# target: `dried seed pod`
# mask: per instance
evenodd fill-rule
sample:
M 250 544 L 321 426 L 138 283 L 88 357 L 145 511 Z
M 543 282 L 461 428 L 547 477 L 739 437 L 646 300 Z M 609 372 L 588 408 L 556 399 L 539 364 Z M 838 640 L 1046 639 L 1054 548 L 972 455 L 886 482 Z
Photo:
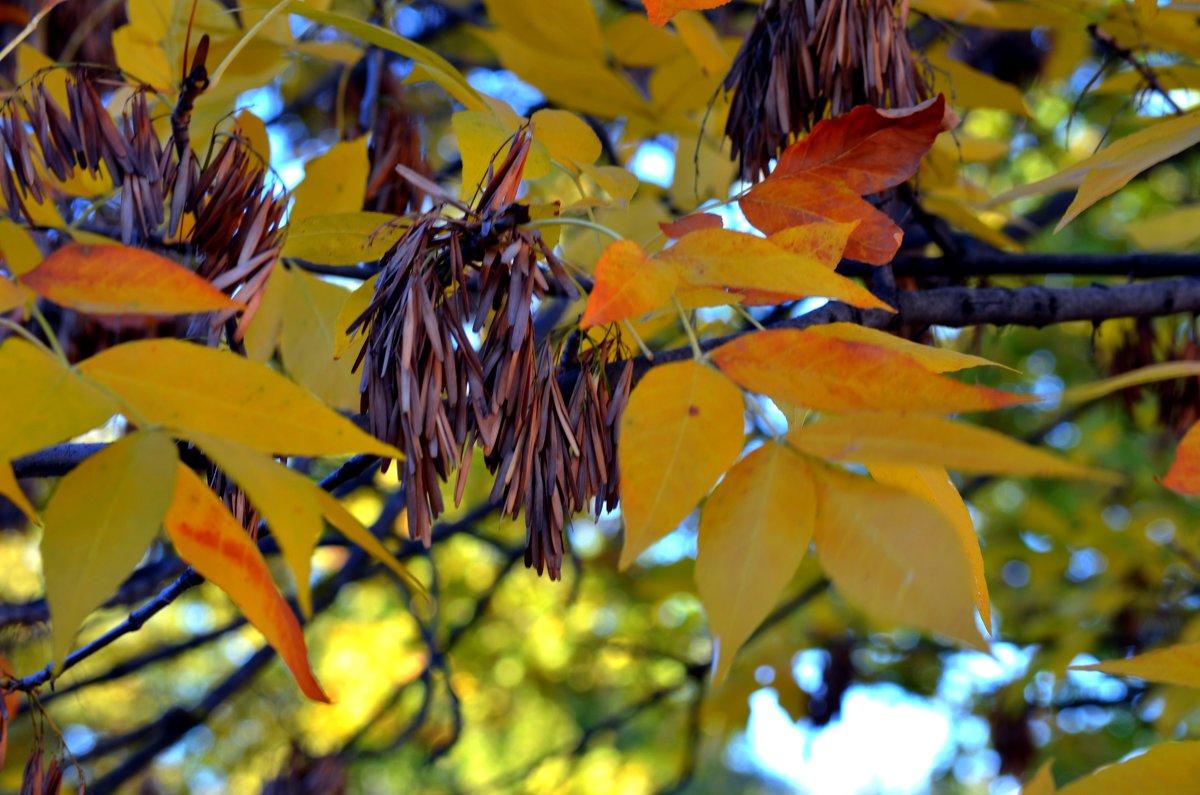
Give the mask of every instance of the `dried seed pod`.
M 726 125 L 733 152 L 746 178 L 755 179 L 767 172 L 771 160 L 798 135 L 809 129 L 826 114 L 837 116 L 862 103 L 889 108 L 911 107 L 923 101 L 930 93 L 915 64 L 906 34 L 907 0 L 765 0 L 725 80 L 724 90 L 734 92 Z

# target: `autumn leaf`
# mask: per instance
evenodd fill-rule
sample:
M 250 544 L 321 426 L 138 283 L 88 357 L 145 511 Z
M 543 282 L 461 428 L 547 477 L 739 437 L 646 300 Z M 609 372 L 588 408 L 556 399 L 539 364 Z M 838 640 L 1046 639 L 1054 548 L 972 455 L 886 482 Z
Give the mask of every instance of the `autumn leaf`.
M 640 553 L 684 520 L 741 452 L 744 437 L 742 393 L 716 370 L 691 360 L 655 367 L 635 386 L 621 422 L 618 456 L 622 480 L 622 512 L 626 534 L 619 567 L 627 569 Z
M 858 225 L 858 220 L 844 223 L 824 222 L 786 228 L 767 237 L 768 241 L 781 248 L 812 259 L 832 270 L 838 268 L 851 236 Z
M 45 526 L 41 546 L 45 582 L 52 623 L 52 660 L 58 668 L 70 650 L 75 634 L 85 618 L 111 596 L 142 559 L 157 533 L 172 497 L 177 456 L 173 441 L 165 435 L 141 430 L 113 443 L 86 459 L 63 477 L 45 511 Z
M 812 539 L 816 510 L 816 492 L 807 462 L 782 444 L 771 442 L 750 453 L 730 470 L 705 503 L 700 519 L 695 574 L 697 586 L 716 644 L 714 655 L 714 684 L 724 681 L 736 653 L 775 606 L 806 553 Z
M 1081 385 L 1064 391 L 1058 397 L 1060 403 L 1069 404 L 1089 402 L 1127 388 L 1161 381 L 1194 376 L 1200 376 L 1200 361 L 1184 360 L 1185 361 L 1165 362 L 1149 365 L 1088 384 Z
M 32 522 L 41 525 L 42 521 L 36 510 L 27 497 L 16 479 L 11 463 L 6 461 L 0 464 L 0 495 L 6 498 L 11 502 Z
M 231 300 L 209 283 L 181 265 L 151 251 L 120 245 L 93 245 L 69 244 L 54 252 L 36 267 L 20 277 L 20 283 L 60 305 L 90 314 L 186 314 L 237 308 L 241 305 Z
M 303 635 L 295 614 L 277 590 L 265 561 L 254 543 L 221 502 L 190 469 L 180 463 L 175 470 L 174 496 L 164 519 L 165 529 L 178 554 L 201 575 L 226 593 L 251 623 L 262 633 L 290 670 L 304 694 L 315 701 L 330 702 L 311 671 Z
M 951 349 L 920 344 L 887 332 L 852 323 L 839 322 L 812 326 L 807 332 L 845 341 L 865 343 L 902 353 L 914 359 L 924 367 L 934 372 L 952 372 L 979 366 L 1007 367 L 987 359 Z
M 1052 761 L 1046 761 L 1033 777 L 1025 784 L 1021 790 L 1020 795 L 1053 795 L 1056 791 L 1055 784 L 1051 769 L 1052 765 Z
M 723 229 L 723 218 L 713 213 L 701 212 L 685 216 L 671 223 L 659 223 L 659 227 L 668 238 L 678 239 L 692 232 L 703 230 Z
M 233 440 L 263 453 L 303 455 L 339 455 L 367 453 L 402 459 L 400 451 L 367 435 L 351 422 L 333 412 L 308 392 L 266 367 L 230 353 L 171 339 L 156 339 L 117 345 L 81 363 L 78 368 L 86 375 L 109 387 L 129 406 L 133 416 L 174 430 L 186 438 L 193 432 Z
M 808 454 L 836 461 L 877 462 L 945 467 L 949 469 L 980 473 L 1090 479 L 1113 483 L 1122 480 L 1118 475 L 1074 464 L 1058 456 L 986 428 L 929 415 L 888 412 L 871 412 L 833 417 L 792 430 L 788 435 L 788 442 Z
M 991 605 L 980 544 L 967 506 L 944 468 L 933 466 L 918 466 L 871 461 L 867 465 L 872 478 L 882 484 L 899 487 L 931 503 L 949 520 L 961 544 L 970 572 L 974 588 L 975 601 L 986 630 L 992 632 Z
M 896 186 L 913 176 L 940 132 L 955 127 L 957 120 L 941 95 L 915 108 L 902 111 L 883 111 L 870 106 L 860 106 L 840 116 L 817 123 L 810 135 L 791 145 L 781 154 L 773 172 L 738 201 L 749 222 L 769 235 L 789 227 L 822 221 L 859 222 L 848 243 L 844 256 L 873 264 L 887 264 L 894 255 L 903 236 L 898 226 L 861 197 Z
M 407 584 L 411 595 L 426 600 L 427 604 L 432 604 L 432 598 L 422 583 L 413 576 L 383 545 L 363 524 L 348 511 L 336 497 L 319 488 L 314 483 L 313 488 L 325 519 L 344 536 L 387 567 Z
M 1193 495 L 1200 494 L 1200 423 L 1193 423 L 1178 445 L 1172 465 L 1162 480 L 1163 485 L 1182 494 Z
M 305 162 L 305 178 L 295 189 L 290 221 L 294 222 L 318 216 L 359 212 L 363 205 L 366 184 L 370 169 L 367 151 L 367 136 L 355 140 L 337 143 L 325 153 Z
M 1111 660 L 1089 665 L 1070 666 L 1074 670 L 1100 671 L 1108 674 L 1132 677 L 1149 681 L 1200 689 L 1200 643 L 1186 643 L 1150 651 L 1130 658 Z
M 685 10 L 704 10 L 718 7 L 727 4 L 730 0 L 643 0 L 643 4 L 646 8 L 648 18 L 653 24 L 661 26 L 666 24 L 675 14 Z
M 868 613 L 891 622 L 945 635 L 978 650 L 987 648 L 975 622 L 975 589 L 964 549 L 948 519 L 930 503 L 906 491 L 828 467 L 816 469 L 818 500 L 815 540 L 820 563 L 839 592 Z
M 330 407 L 357 412 L 360 402 L 359 385 L 362 376 L 351 372 L 355 357 L 335 359 L 339 341 L 346 335 L 336 326 L 341 310 L 351 295 L 350 291 L 325 281 L 300 269 L 292 269 L 288 274 L 283 305 L 284 318 L 281 333 L 280 348 L 286 372 L 297 383 L 307 388 Z M 359 336 L 359 343 L 365 340 L 365 336 Z
M 26 230 L 8 218 L 0 218 L 0 256 L 11 274 L 18 277 L 35 268 L 42 260 L 41 250 Z
M 1184 742 L 1164 742 L 1149 747 L 1143 754 L 1101 768 L 1095 772 L 1058 789 L 1059 795 L 1181 795 L 1195 791 L 1196 782 L 1200 779 L 1200 741 Z
M 10 281 L 0 275 L 0 313 L 5 313 L 23 305 L 36 298 L 36 294 L 24 286 Z
M 361 344 L 365 339 L 370 324 L 356 328 L 353 334 L 348 333 L 351 324 L 366 311 L 374 295 L 375 285 L 371 280 L 367 280 L 352 292 L 343 304 L 334 322 L 334 330 L 336 338 L 334 358 L 341 358 L 357 344 Z
M 670 299 L 678 283 L 678 276 L 674 268 L 651 259 L 639 245 L 630 240 L 615 241 L 606 248 L 596 266 L 594 286 L 589 296 L 579 327 L 586 329 L 596 325 L 642 316 L 660 307 Z
M 281 256 L 328 265 L 350 265 L 379 260 L 403 233 L 408 224 L 406 220 L 385 213 L 369 212 L 350 212 L 334 214 L 321 214 L 291 221 Z
M 906 411 L 939 414 L 993 410 L 1031 401 L 1030 396 L 973 386 L 927 370 L 912 358 L 882 346 L 830 338 L 812 330 L 779 329 L 746 334 L 714 350 L 711 356 L 720 369 L 743 387 L 783 402 L 823 411 Z M 778 366 L 781 361 L 790 362 L 788 367 Z

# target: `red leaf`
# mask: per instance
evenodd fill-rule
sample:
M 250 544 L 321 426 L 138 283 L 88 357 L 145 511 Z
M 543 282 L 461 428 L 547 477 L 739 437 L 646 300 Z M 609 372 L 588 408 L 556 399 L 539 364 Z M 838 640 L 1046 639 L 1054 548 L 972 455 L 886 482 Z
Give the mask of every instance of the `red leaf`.
M 898 111 L 883 111 L 871 106 L 858 106 L 847 114 L 818 123 L 810 135 L 787 148 L 768 178 L 748 192 L 739 202 L 744 214 L 757 227 L 770 235 L 789 227 L 821 221 L 860 222 L 850 239 L 845 256 L 874 264 L 886 264 L 893 257 L 901 239 L 900 230 L 885 215 L 860 198 L 900 184 L 915 174 L 923 157 L 940 133 L 955 126 L 957 119 L 941 95 L 915 108 Z
M 727 4 L 731 0 L 643 0 L 650 21 L 656 25 L 663 26 L 676 14 L 684 10 L 700 10 L 714 8 Z
M 1192 495 L 1200 494 L 1200 422 L 1191 426 L 1178 446 L 1175 459 L 1167 473 L 1161 481 L 1163 485 L 1181 494 Z
M 715 214 L 705 212 L 688 215 L 670 223 L 659 222 L 660 228 L 665 235 L 672 239 L 678 239 L 689 233 L 707 229 L 723 229 L 723 221 L 721 217 Z
M 150 251 L 119 245 L 89 245 L 71 244 L 57 250 L 32 270 L 21 276 L 19 281 L 57 304 L 89 314 L 186 314 L 237 308 L 241 305 L 232 301 L 208 282 L 181 265 Z

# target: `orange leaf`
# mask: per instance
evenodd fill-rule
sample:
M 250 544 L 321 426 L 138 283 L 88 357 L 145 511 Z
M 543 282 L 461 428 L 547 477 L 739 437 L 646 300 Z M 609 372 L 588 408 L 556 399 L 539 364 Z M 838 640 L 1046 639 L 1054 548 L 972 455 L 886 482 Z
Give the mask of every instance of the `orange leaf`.
M 714 350 L 711 356 L 720 369 L 744 387 L 784 402 L 824 411 L 908 411 L 938 414 L 992 410 L 1031 401 L 1030 396 L 970 385 L 930 371 L 909 356 L 879 346 L 830 338 L 810 330 L 780 329 L 747 334 Z
M 20 282 L 60 305 L 91 314 L 186 314 L 235 308 L 240 306 L 186 268 L 164 257 L 145 250 L 118 245 L 91 245 L 69 244 L 53 253 L 32 270 L 20 277 Z
M 623 240 L 612 243 L 605 249 L 596 267 L 594 284 L 579 326 L 585 329 L 595 325 L 639 317 L 655 310 L 670 298 L 677 284 L 677 277 L 673 269 L 662 265 L 649 258 L 641 247 L 632 241 Z
M 659 226 L 665 236 L 672 239 L 678 239 L 689 233 L 707 229 L 723 229 L 723 221 L 721 217 L 713 213 L 702 212 L 685 216 L 671 223 L 660 222 Z
M 180 556 L 200 574 L 226 592 L 247 618 L 265 637 L 291 671 L 301 689 L 309 698 L 326 703 L 330 701 L 312 673 L 302 631 L 294 612 L 277 590 L 265 561 L 254 543 L 221 502 L 190 469 L 180 463 L 177 472 L 174 499 L 163 520 L 166 531 Z
M 685 10 L 701 10 L 715 8 L 727 4 L 731 0 L 643 0 L 649 20 L 656 25 L 663 26 L 676 14 Z
M 1175 458 L 1169 470 L 1161 481 L 1163 485 L 1179 493 L 1190 495 L 1200 494 L 1200 422 L 1191 426 L 1178 446 Z
M 847 114 L 818 123 L 810 135 L 784 150 L 773 172 L 738 202 L 749 221 L 767 234 L 819 220 L 861 221 L 851 237 L 845 256 L 876 264 L 887 264 L 899 246 L 900 230 L 883 214 L 860 198 L 903 183 L 915 174 L 923 155 L 931 148 L 938 134 L 957 125 L 957 119 L 941 95 L 919 106 L 901 111 L 883 111 L 870 106 L 858 106 Z

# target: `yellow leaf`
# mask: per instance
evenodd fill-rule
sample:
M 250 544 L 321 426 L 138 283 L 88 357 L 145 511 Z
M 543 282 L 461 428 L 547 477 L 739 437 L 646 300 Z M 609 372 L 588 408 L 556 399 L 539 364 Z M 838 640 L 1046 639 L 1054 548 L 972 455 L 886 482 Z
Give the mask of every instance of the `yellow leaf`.
M 732 59 L 722 45 L 719 36 L 702 14 L 697 11 L 686 10 L 680 12 L 673 17 L 672 24 L 687 48 L 700 64 L 706 74 L 724 75 L 728 70 Z
M 104 423 L 120 410 L 114 400 L 93 384 L 78 375 L 51 354 L 18 337 L 11 337 L 0 343 L 0 383 L 4 384 L 4 421 L 0 423 L 0 459 L 14 458 L 27 454 L 86 432 Z
M 635 67 L 652 67 L 672 60 L 683 52 L 685 48 L 680 37 L 665 29 L 652 23 L 642 14 L 630 12 L 622 15 L 606 27 L 604 33 L 608 46 L 616 60 L 625 65 Z
M 36 78 L 42 80 L 52 98 L 64 111 L 69 107 L 66 91 L 67 72 L 63 69 L 54 69 L 54 62 L 39 50 L 27 44 L 21 44 L 17 50 L 17 67 L 16 84 L 21 85 Z
M 1032 779 L 1023 786 L 1020 795 L 1053 795 L 1056 791 L 1055 785 L 1051 769 L 1052 761 L 1046 761 L 1041 767 Z
M 695 574 L 698 589 L 715 641 L 714 684 L 722 683 L 732 664 L 734 655 L 772 610 L 806 553 L 812 539 L 816 508 L 815 490 L 809 466 L 802 457 L 774 441 L 750 453 L 729 471 L 704 505 L 700 519 Z
M 207 281 L 181 265 L 151 251 L 119 245 L 90 246 L 73 243 L 56 250 L 35 268 L 20 277 L 21 283 L 60 305 L 91 314 L 186 314 L 237 308 L 241 305 L 231 300 Z
M 549 52 L 575 59 L 602 62 L 607 52 L 592 0 L 556 0 L 550 3 L 530 3 L 526 0 L 485 0 L 488 17 L 498 26 L 511 34 L 527 37 Z
M 929 15 L 955 21 L 965 21 L 969 19 L 977 24 L 986 25 L 990 19 L 997 17 L 997 11 L 988 0 L 911 0 L 911 7 L 916 10 Z
M 789 442 L 809 454 L 837 461 L 876 462 L 937 466 L 968 472 L 1092 479 L 1107 482 L 1120 482 L 1120 477 L 1114 474 L 1074 464 L 1060 457 L 986 428 L 928 415 L 885 412 L 870 412 L 830 418 L 792 430 L 788 436 Z
M 11 275 L 20 276 L 35 268 L 42 260 L 41 250 L 26 230 L 7 218 L 0 218 L 0 254 Z
M 1002 231 L 991 226 L 982 219 L 979 212 L 974 210 L 959 198 L 947 195 L 927 195 L 922 195 L 921 204 L 926 210 L 943 219 L 952 225 L 1001 250 L 1016 252 L 1022 251 L 1022 246 Z
M 753 332 L 740 337 L 716 349 L 711 355 L 720 369 L 745 388 L 787 403 L 824 411 L 907 411 L 940 414 L 993 410 L 1032 401 L 1030 396 L 970 385 L 931 372 L 907 355 L 876 345 L 830 338 L 812 330 L 783 329 Z
M 112 34 L 112 43 L 118 66 L 132 78 L 162 91 L 169 90 L 174 87 L 175 79 L 174 70 L 170 61 L 159 40 L 149 37 L 135 26 L 130 24 L 116 29 Z
M 37 298 L 35 293 L 22 285 L 13 282 L 0 275 L 0 314 L 6 313 L 31 301 Z
M 362 209 L 369 170 L 366 135 L 354 140 L 336 144 L 325 153 L 305 163 L 305 178 L 294 191 L 295 201 L 289 218 L 293 222 L 316 216 L 358 212 Z
M 1149 365 L 1089 384 L 1079 386 L 1064 391 L 1059 398 L 1062 403 L 1067 404 L 1088 402 L 1129 387 L 1161 381 L 1194 376 L 1200 376 L 1200 361 L 1177 361 Z
M 284 302 L 290 286 L 291 271 L 277 263 L 269 274 L 263 296 L 255 313 L 244 335 L 246 357 L 252 361 L 263 363 L 268 362 L 274 354 L 279 341 L 284 319 Z
M 41 525 L 42 521 L 36 510 L 26 496 L 15 477 L 13 469 L 10 463 L 6 461 L 0 464 L 0 495 L 4 496 L 26 515 L 29 520 L 35 524 Z
M 1156 251 L 1166 251 L 1182 249 L 1200 239 L 1200 204 L 1176 208 L 1149 218 L 1140 219 L 1130 224 L 1127 229 L 1128 237 L 1141 249 Z
M 818 504 L 815 538 L 819 561 L 839 592 L 870 614 L 897 623 L 940 634 L 981 650 L 987 647 L 975 623 L 975 601 L 970 566 L 953 526 L 934 506 L 911 493 L 833 468 L 817 468 Z
M 413 596 L 418 596 L 432 604 L 430 595 L 422 584 L 381 544 L 379 540 L 352 515 L 337 499 L 314 484 L 312 487 L 315 491 L 323 513 L 328 522 L 344 536 L 373 557 L 385 565 L 406 582 Z
M 351 294 L 348 290 L 330 283 L 296 268 L 290 275 L 284 301 L 284 316 L 280 348 L 285 369 L 294 381 L 307 388 L 330 407 L 357 412 L 360 403 L 359 390 L 360 376 L 350 372 L 355 357 L 335 359 L 334 354 L 340 337 L 344 336 L 335 324 L 342 308 Z M 364 335 L 358 344 L 366 342 Z
M 531 120 L 534 138 L 544 144 L 550 155 L 559 164 L 570 165 L 574 161 L 581 165 L 590 165 L 600 157 L 602 150 L 601 143 L 590 126 L 576 114 L 554 109 L 543 109 L 533 114 Z
M 633 390 L 621 422 L 618 456 L 622 480 L 621 506 L 625 529 L 625 539 L 619 567 L 626 570 L 641 552 L 680 524 L 740 454 L 744 439 L 742 393 L 716 370 L 691 360 L 654 367 Z
M 451 119 L 463 164 L 461 196 L 465 200 L 471 200 L 482 188 L 490 166 L 503 161 L 512 142 L 516 126 L 492 114 L 468 110 L 455 113 Z M 544 145 L 535 140 L 526 160 L 523 176 L 527 179 L 537 179 L 549 173 L 551 164 Z
M 271 161 L 271 153 L 269 137 L 264 121 L 249 110 L 243 109 L 233 118 L 233 133 L 246 141 L 250 148 L 261 160 L 264 165 L 269 166 Z
M 833 298 L 858 307 L 891 310 L 888 306 L 856 283 L 837 274 L 818 257 L 795 253 L 757 236 L 725 229 L 704 229 L 685 235 L 674 244 L 657 255 L 654 259 L 676 265 L 684 282 L 697 287 L 724 288 L 749 303 L 767 304 L 811 296 Z
M 1196 783 L 1200 778 L 1200 741 L 1166 742 L 1152 746 L 1143 754 L 1127 760 L 1106 766 L 1057 790 L 1060 795 L 1185 795 L 1196 791 Z
M 1013 84 L 999 79 L 950 57 L 943 46 L 925 53 L 934 78 L 933 93 L 944 93 L 956 108 L 994 108 L 1007 111 L 1021 116 L 1029 116 L 1029 110 L 1025 103 L 1023 93 Z
M 330 701 L 311 672 L 302 631 L 294 613 L 275 587 L 264 559 L 254 543 L 221 502 L 190 469 L 181 464 L 176 467 L 174 497 L 164 519 L 165 528 L 178 554 L 201 575 L 225 592 L 278 653 L 307 697 L 322 702 Z
M 330 12 L 300 3 L 295 3 L 288 8 L 288 12 L 322 24 L 331 26 L 383 48 L 409 58 L 421 66 L 425 74 L 468 109 L 486 111 L 487 106 L 483 99 L 462 74 L 447 60 L 433 51 L 382 27 L 347 16 Z
M 193 440 L 210 459 L 219 467 L 245 492 L 251 503 L 262 515 L 279 545 L 294 579 L 298 603 L 304 616 L 309 617 L 312 612 L 310 579 L 312 554 L 323 528 L 321 508 L 314 493 L 314 486 L 307 477 L 268 457 L 237 443 L 202 434 L 193 434 Z
M 660 307 L 669 300 L 678 284 L 677 270 L 648 257 L 641 247 L 629 239 L 611 243 L 605 250 L 595 270 L 595 281 L 579 326 L 584 329 L 600 324 L 641 317 Z
M 47 598 L 52 621 L 52 659 L 57 668 L 69 652 L 76 632 L 87 616 L 113 594 L 145 554 L 158 532 L 172 496 L 177 455 L 174 443 L 168 436 L 142 430 L 123 438 L 84 460 L 62 478 L 45 511 L 45 526 L 41 546 Z
M 868 462 L 869 472 L 877 482 L 901 488 L 933 504 L 949 520 L 962 544 L 965 557 L 970 569 L 976 605 L 987 631 L 992 632 L 990 600 L 979 541 L 969 512 L 960 494 L 944 468 L 932 466 L 914 466 L 899 464 Z
M 1200 687 L 1200 643 L 1187 643 L 1154 650 L 1126 659 L 1111 660 L 1091 665 L 1071 666 L 1075 670 L 1093 670 L 1115 675 L 1134 677 L 1149 681 L 1196 688 Z
M 283 258 L 292 258 L 328 265 L 352 265 L 379 260 L 404 232 L 408 225 L 406 220 L 389 214 L 362 211 L 347 213 L 315 215 L 290 223 L 282 252 Z
M 334 322 L 335 343 L 334 358 L 341 358 L 357 343 L 362 344 L 370 324 L 359 326 L 352 335 L 347 332 L 352 323 L 365 312 L 374 296 L 375 290 L 374 280 L 367 280 L 353 291 L 343 304 Z
M 640 185 L 637 175 L 620 166 L 597 166 L 590 164 L 580 164 L 581 172 L 590 178 L 616 202 L 627 202 L 633 199 Z
M 806 257 L 832 270 L 836 269 L 840 262 L 851 235 L 858 225 L 858 220 L 845 223 L 829 222 L 808 224 L 786 228 L 767 237 L 769 242 L 792 253 Z
M 939 373 L 957 371 L 979 366 L 1008 367 L 987 359 L 949 349 L 920 344 L 886 332 L 852 323 L 840 322 L 813 326 L 808 331 L 828 338 L 869 344 L 904 354 L 915 360 L 928 370 Z
M 126 343 L 110 348 L 78 365 L 84 374 L 110 387 L 141 419 L 176 430 L 185 438 L 191 433 L 206 434 L 233 440 L 263 453 L 318 456 L 369 453 L 402 459 L 401 451 L 368 435 L 324 405 L 308 392 L 264 366 L 230 353 L 171 339 L 160 339 Z

